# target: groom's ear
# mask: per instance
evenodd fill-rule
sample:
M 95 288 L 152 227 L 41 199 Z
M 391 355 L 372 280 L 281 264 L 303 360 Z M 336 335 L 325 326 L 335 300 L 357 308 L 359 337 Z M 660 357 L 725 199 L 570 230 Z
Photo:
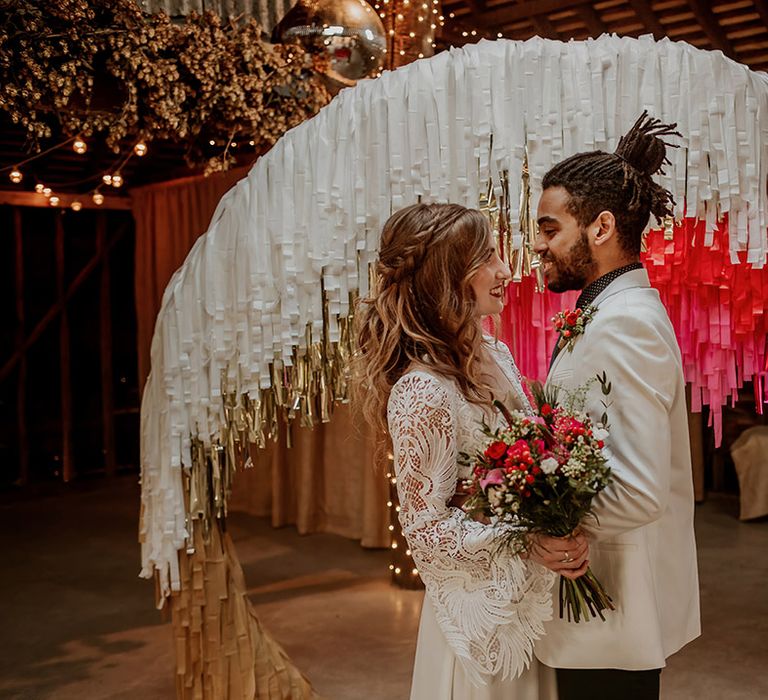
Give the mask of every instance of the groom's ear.
M 617 239 L 617 233 L 615 216 L 608 210 L 602 210 L 589 227 L 590 237 L 594 245 L 598 246 L 602 246 L 609 242 Z

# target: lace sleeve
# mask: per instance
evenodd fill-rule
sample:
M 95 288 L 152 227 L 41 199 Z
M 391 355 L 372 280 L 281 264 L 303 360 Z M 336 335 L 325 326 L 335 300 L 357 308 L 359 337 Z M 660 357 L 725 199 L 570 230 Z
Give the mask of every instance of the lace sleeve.
M 388 422 L 392 438 L 400 506 L 400 521 L 407 541 L 436 612 L 437 622 L 475 685 L 483 684 L 485 674 L 515 677 L 530 663 L 533 642 L 543 631 L 543 624 L 551 615 L 551 585 L 554 578 L 542 567 L 496 550 L 497 530 L 470 519 L 460 510 L 447 505 L 455 490 L 458 471 L 456 433 L 456 390 L 427 372 L 410 372 L 393 387 L 388 406 Z

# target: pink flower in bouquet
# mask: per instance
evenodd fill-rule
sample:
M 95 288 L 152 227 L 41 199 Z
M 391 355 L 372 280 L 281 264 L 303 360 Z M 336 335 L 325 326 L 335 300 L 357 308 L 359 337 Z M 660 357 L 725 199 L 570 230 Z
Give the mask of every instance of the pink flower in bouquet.
M 491 485 L 499 485 L 504 483 L 504 470 L 496 468 L 489 471 L 486 474 L 479 482 L 480 488 L 484 491 Z

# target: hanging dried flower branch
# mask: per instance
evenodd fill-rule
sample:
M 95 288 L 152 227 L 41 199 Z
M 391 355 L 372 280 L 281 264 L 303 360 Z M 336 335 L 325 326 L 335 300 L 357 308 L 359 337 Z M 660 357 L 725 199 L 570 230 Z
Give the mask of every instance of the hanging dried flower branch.
M 104 134 L 107 144 L 118 153 L 142 140 L 165 139 L 188 144 L 187 159 L 191 165 L 207 162 L 207 170 L 225 169 L 232 161 L 228 145 L 237 137 L 251 141 L 260 149 L 271 146 L 284 132 L 316 113 L 330 98 L 320 72 L 322 58 L 308 55 L 300 45 L 271 45 L 263 42 L 261 26 L 254 20 L 225 21 L 213 13 L 190 14 L 183 23 L 174 23 L 165 14 L 145 15 L 133 0 L 11 0 L 0 3 L 4 17 L 0 32 L 0 108 L 27 131 L 30 151 L 40 150 L 40 140 L 56 136 Z M 210 140 L 221 145 L 221 152 L 210 161 Z

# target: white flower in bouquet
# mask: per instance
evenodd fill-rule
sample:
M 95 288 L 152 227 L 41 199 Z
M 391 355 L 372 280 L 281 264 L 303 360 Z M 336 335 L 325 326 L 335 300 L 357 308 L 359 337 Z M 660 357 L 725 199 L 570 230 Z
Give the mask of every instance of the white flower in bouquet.
M 558 460 L 552 457 L 548 457 L 542 461 L 540 466 L 543 472 L 548 475 L 554 473 L 558 468 L 559 464 Z

